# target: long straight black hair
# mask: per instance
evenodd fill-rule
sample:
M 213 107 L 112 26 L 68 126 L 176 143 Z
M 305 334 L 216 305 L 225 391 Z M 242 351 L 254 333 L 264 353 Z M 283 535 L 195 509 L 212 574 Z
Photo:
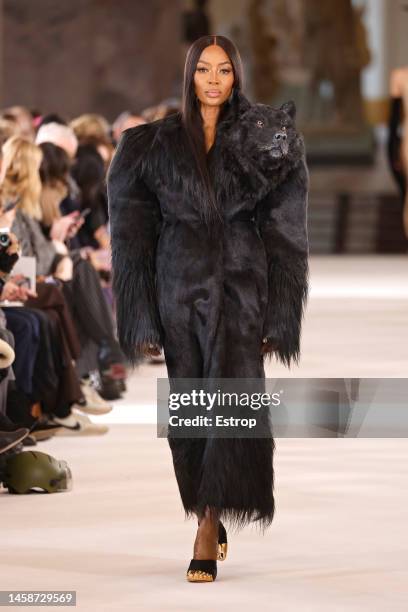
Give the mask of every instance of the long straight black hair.
M 239 52 L 234 43 L 224 36 L 208 35 L 199 38 L 191 45 L 187 53 L 185 62 L 182 104 L 182 121 L 197 167 L 203 187 L 202 217 L 206 224 L 210 225 L 215 218 L 221 216 L 218 209 L 208 170 L 202 116 L 200 110 L 200 102 L 195 94 L 194 77 L 198 61 L 202 52 L 206 47 L 215 44 L 223 48 L 230 60 L 233 68 L 234 80 L 230 100 L 234 97 L 235 91 L 242 91 L 243 81 L 243 73 L 242 64 Z M 217 125 L 223 117 L 228 100 L 223 105 L 218 116 Z

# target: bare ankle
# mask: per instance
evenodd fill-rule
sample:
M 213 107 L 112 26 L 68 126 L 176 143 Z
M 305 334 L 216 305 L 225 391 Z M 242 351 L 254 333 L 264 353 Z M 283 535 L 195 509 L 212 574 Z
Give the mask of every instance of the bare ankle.
M 218 541 L 218 521 L 213 512 L 207 510 L 199 520 L 199 525 L 194 545 L 194 558 L 199 559 L 217 559 Z

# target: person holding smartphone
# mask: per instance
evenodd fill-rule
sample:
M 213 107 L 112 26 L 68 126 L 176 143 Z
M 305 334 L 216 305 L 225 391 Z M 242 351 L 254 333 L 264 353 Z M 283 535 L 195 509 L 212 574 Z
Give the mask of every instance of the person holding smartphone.
M 3 204 L 0 202 L 1 206 L 0 213 L 0 301 L 25 301 L 31 296 L 35 296 L 35 292 L 31 291 L 29 287 L 23 286 L 21 277 L 10 277 L 13 268 L 19 257 L 19 243 L 16 235 L 8 229 L 12 223 L 12 219 L 14 215 L 14 211 L 18 203 L 18 197 L 13 200 L 8 201 Z

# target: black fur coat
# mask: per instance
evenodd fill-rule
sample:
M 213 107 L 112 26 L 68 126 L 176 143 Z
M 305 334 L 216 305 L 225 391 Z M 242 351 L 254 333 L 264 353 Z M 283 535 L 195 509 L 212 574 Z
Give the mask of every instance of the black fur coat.
M 112 249 L 113 285 L 117 300 L 117 319 L 120 344 L 131 362 L 137 364 L 141 358 L 140 344 L 152 341 L 163 346 L 169 377 L 262 377 L 263 360 L 260 356 L 262 339 L 267 336 L 277 345 L 276 355 L 287 366 L 299 361 L 301 324 L 308 291 L 308 259 L 307 214 L 308 173 L 305 161 L 303 138 L 295 129 L 295 106 L 290 101 L 277 110 L 263 104 L 252 104 L 241 92 L 234 92 L 218 124 L 215 142 L 207 155 L 207 162 L 222 219 L 208 230 L 201 217 L 201 186 L 182 126 L 180 114 L 126 130 L 122 136 L 108 174 L 108 193 Z
M 125 131 L 112 162 L 108 177 L 114 291 L 117 299 L 117 319 L 120 344 L 133 364 L 140 362 L 142 342 L 154 342 L 163 345 L 169 379 L 230 379 L 243 378 L 257 381 L 265 377 L 261 345 L 265 336 L 276 342 L 278 358 L 288 366 L 299 360 L 301 323 L 308 290 L 308 245 L 306 224 L 308 180 L 303 141 L 294 126 L 295 106 L 288 102 L 279 109 L 249 102 L 242 93 L 236 92 L 224 108 L 218 124 L 215 142 L 207 155 L 207 164 L 221 218 L 208 226 L 203 221 L 203 192 L 182 126 L 179 114 Z M 172 452 L 175 472 L 186 516 L 202 513 L 207 505 L 218 509 L 223 520 L 240 527 L 253 520 L 266 528 L 274 517 L 273 466 L 274 438 L 270 436 L 259 438 L 224 437 L 182 438 L 169 433 L 168 439 Z

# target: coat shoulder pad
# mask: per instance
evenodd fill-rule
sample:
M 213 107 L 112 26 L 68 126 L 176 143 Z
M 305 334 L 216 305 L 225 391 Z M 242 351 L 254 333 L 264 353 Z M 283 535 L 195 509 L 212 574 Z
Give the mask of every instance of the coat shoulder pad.
M 158 127 L 155 123 L 150 123 L 142 124 L 138 126 L 126 129 L 122 134 L 117 147 L 117 152 L 122 151 L 125 149 L 132 155 L 133 159 L 139 154 L 145 154 L 149 148 L 153 145 L 155 139 L 158 131 Z
M 176 113 L 167 117 L 160 119 L 128 129 L 124 131 L 118 145 L 118 151 L 125 149 L 134 162 L 137 159 L 144 160 L 156 150 L 160 149 L 154 145 L 158 143 L 162 144 L 166 140 L 173 137 L 181 124 L 181 113 Z
M 137 169 L 138 174 L 142 174 L 146 161 L 149 157 L 158 132 L 158 126 L 153 123 L 148 123 L 126 129 L 122 134 L 119 141 L 114 155 L 110 164 L 107 176 L 108 183 L 114 181 L 116 176 L 120 177 L 122 173 L 127 172 L 130 168 Z
M 162 119 L 157 120 L 151 123 L 152 126 L 156 126 L 157 132 L 157 141 L 160 141 L 162 145 L 174 143 L 174 138 L 176 138 L 180 131 L 182 124 L 182 120 L 181 113 L 179 112 L 170 115 Z

